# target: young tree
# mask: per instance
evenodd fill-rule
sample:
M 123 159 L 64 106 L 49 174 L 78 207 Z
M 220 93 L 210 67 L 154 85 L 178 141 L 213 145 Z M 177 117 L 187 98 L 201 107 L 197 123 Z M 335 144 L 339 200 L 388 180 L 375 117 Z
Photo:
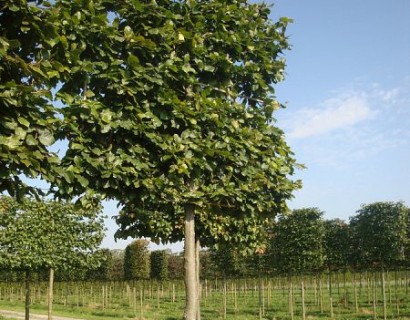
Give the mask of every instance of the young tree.
M 310 271 L 319 269 L 323 265 L 324 251 L 323 245 L 324 241 L 325 231 L 323 217 L 323 212 L 316 208 L 304 208 L 302 209 L 293 210 L 291 214 L 287 215 L 281 216 L 277 224 L 274 229 L 271 248 L 277 269 L 283 272 L 287 272 L 290 274 L 299 272 Z
M 117 221 L 120 225 L 118 237 L 149 237 L 162 242 L 184 240 L 186 300 L 185 319 L 191 320 L 199 318 L 197 289 L 198 277 L 197 258 L 201 242 L 208 247 L 220 242 L 233 243 L 251 252 L 258 248 L 266 240 L 265 229 L 279 212 L 287 211 L 286 201 L 300 184 L 289 179 L 296 163 L 280 129 L 274 127 L 272 112 L 281 106 L 275 99 L 272 85 L 283 78 L 285 63 L 281 54 L 289 47 L 284 32 L 290 19 L 283 18 L 276 22 L 269 21 L 270 9 L 264 4 L 251 4 L 243 0 L 228 3 L 218 1 L 168 1 L 144 2 L 128 1 L 114 2 L 108 9 L 113 12 L 113 20 L 108 23 L 107 14 L 96 1 L 92 12 L 78 3 L 60 2 L 72 6 L 71 12 L 80 12 L 77 25 L 67 27 L 71 37 L 66 39 L 68 47 L 77 46 L 76 56 L 69 52 L 73 66 L 57 96 L 67 105 L 64 109 L 64 135 L 69 139 L 69 147 L 56 180 L 60 195 L 102 194 L 107 197 L 118 199 L 123 208 Z
M 357 258 L 357 265 L 371 266 L 374 262 L 382 266 L 390 266 L 400 261 L 405 261 L 405 248 L 407 241 L 407 228 L 409 209 L 401 202 L 375 202 L 375 203 L 364 205 L 357 211 L 357 215 L 350 219 L 350 225 L 352 232 L 352 237 L 354 254 Z
M 89 280 L 101 280 L 105 281 L 109 280 L 113 280 L 114 257 L 112 251 L 108 249 L 99 249 L 96 253 L 100 255 L 102 258 L 100 265 L 97 269 L 93 266 L 91 266 L 91 268 L 87 270 L 86 279 Z
M 329 270 L 335 270 L 346 269 L 349 264 L 349 258 L 351 255 L 351 246 L 349 225 L 345 222 L 339 219 L 335 219 L 331 220 L 326 220 L 324 225 L 325 229 L 324 244 L 324 263 Z
M 162 282 L 168 279 L 168 255 L 166 250 L 157 250 L 150 253 L 150 266 L 151 270 L 150 271 L 151 279 L 155 279 Z
M 247 272 L 246 260 L 244 256 L 240 254 L 240 251 L 233 246 L 223 245 L 225 246 L 218 246 L 218 248 L 212 248 L 210 251 L 211 255 L 212 263 L 214 267 L 218 272 L 220 276 L 227 277 L 240 277 L 246 274 Z
M 23 202 L 18 202 L 11 197 L 0 196 L 0 267 L 15 270 L 21 270 L 26 272 L 27 295 L 26 300 L 26 319 L 29 314 L 29 284 L 31 272 L 46 268 L 50 270 L 49 295 L 49 317 L 51 318 L 52 291 L 54 270 L 65 270 L 75 267 L 98 267 L 101 256 L 93 254 L 100 244 L 103 237 L 103 220 L 100 215 L 100 208 L 86 211 L 75 207 L 71 204 L 52 201 L 37 201 L 23 198 Z
M 124 280 L 124 260 L 125 250 L 116 249 L 111 251 L 113 259 L 113 267 L 111 273 L 111 278 L 114 280 Z
M 124 261 L 124 273 L 125 279 L 130 280 L 140 280 L 149 279 L 150 275 L 150 253 L 148 249 L 149 241 L 140 239 L 142 240 L 136 240 L 127 246 L 125 250 Z
M 168 256 L 168 270 L 169 278 L 174 280 L 177 279 L 183 279 L 184 274 L 184 270 L 183 265 L 184 263 L 182 254 L 177 253 L 173 253 Z

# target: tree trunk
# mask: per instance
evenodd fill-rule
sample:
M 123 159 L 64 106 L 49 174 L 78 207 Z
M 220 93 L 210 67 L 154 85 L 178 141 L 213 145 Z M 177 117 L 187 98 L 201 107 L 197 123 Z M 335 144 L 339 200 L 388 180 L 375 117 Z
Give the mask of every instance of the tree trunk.
M 195 246 L 195 209 L 194 205 L 189 204 L 185 206 L 185 228 L 184 251 L 184 269 L 185 273 L 184 277 L 186 296 L 186 301 L 184 315 L 184 320 L 196 320 L 198 303 L 198 297 L 196 268 L 195 259 L 196 261 Z
M 383 306 L 383 319 L 386 320 L 387 320 L 387 302 L 386 291 L 385 276 L 384 267 L 382 263 L 381 268 L 381 274 L 382 288 Z
M 301 292 L 302 308 L 302 319 L 305 320 L 306 320 L 306 313 L 305 296 L 305 285 L 303 280 L 301 283 Z
M 25 320 L 29 320 L 30 316 L 29 317 L 30 303 L 30 286 L 31 276 L 31 272 L 30 270 L 26 270 L 25 275 Z
M 201 318 L 200 309 L 201 293 L 200 274 L 200 248 L 201 248 L 200 244 L 200 240 L 198 235 L 196 235 L 195 240 L 195 262 L 196 268 L 197 288 L 197 303 L 196 320 L 200 320 Z
M 288 291 L 289 289 L 288 300 L 289 312 L 291 320 L 295 319 L 294 318 L 293 298 L 293 288 L 292 277 L 290 274 L 288 277 Z
M 53 299 L 53 295 L 54 277 L 54 270 L 55 269 L 51 268 L 49 270 L 49 275 L 48 294 L 48 320 L 52 320 L 52 313 Z

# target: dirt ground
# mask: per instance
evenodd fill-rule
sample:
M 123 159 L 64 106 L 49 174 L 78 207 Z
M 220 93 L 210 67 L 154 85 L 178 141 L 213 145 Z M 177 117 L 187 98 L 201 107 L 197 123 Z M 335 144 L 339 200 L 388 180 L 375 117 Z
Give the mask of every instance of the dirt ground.
M 24 312 L 11 311 L 5 310 L 0 310 L 0 315 L 6 318 L 21 319 L 25 320 L 25 317 Z M 47 315 L 42 315 L 34 314 L 30 312 L 30 320 L 46 320 L 48 319 Z M 83 319 L 66 318 L 68 317 L 54 316 L 53 314 L 53 320 L 81 320 Z

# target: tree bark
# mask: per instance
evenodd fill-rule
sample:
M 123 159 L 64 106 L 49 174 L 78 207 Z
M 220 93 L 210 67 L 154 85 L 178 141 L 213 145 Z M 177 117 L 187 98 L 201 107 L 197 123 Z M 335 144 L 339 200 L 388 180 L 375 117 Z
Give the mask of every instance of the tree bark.
M 186 296 L 186 301 L 184 315 L 183 320 L 196 320 L 198 304 L 198 297 L 196 267 L 195 261 L 196 256 L 195 251 L 195 206 L 188 203 L 185 207 L 185 228 L 184 251 L 184 269 L 185 273 L 184 277 Z
M 49 275 L 48 294 L 48 320 L 52 320 L 52 314 L 53 298 L 53 294 L 54 276 L 54 270 L 55 269 L 51 268 L 49 270 Z
M 31 276 L 31 272 L 30 270 L 26 270 L 25 279 L 25 320 L 29 320 L 30 316 L 29 317 L 30 309 L 30 286 Z

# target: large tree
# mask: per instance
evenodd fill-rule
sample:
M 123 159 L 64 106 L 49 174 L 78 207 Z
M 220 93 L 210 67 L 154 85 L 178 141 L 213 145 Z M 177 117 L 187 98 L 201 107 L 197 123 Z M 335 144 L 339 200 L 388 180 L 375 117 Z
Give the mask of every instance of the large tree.
M 281 130 L 274 126 L 273 111 L 281 106 L 275 99 L 272 85 L 282 80 L 285 64 L 282 54 L 288 47 L 285 31 L 288 21 L 285 17 L 274 23 L 269 19 L 270 9 L 264 4 L 252 4 L 240 1 L 114 1 L 106 9 L 113 13 L 109 23 L 106 11 L 96 2 L 92 11 L 76 3 L 68 4 L 79 21 L 68 28 L 67 48 L 76 47 L 76 55 L 71 55 L 72 71 L 57 94 L 64 104 L 64 135 L 69 139 L 69 147 L 56 180 L 60 195 L 102 194 L 106 197 L 118 199 L 123 208 L 117 221 L 121 225 L 117 236 L 149 237 L 164 242 L 185 239 L 185 280 L 187 292 L 185 319 L 198 319 L 197 270 L 195 255 L 199 253 L 199 241 L 207 245 L 223 242 L 235 243 L 250 251 L 260 247 L 265 240 L 265 229 L 279 212 L 287 211 L 286 201 L 299 184 L 289 179 L 294 169 L 295 161 Z
M 31 272 L 46 269 L 50 269 L 49 304 L 49 311 L 51 316 L 52 291 L 54 270 L 58 269 L 67 271 L 71 268 L 86 267 L 98 267 L 100 260 L 100 256 L 94 253 L 102 241 L 104 227 L 99 208 L 83 210 L 71 204 L 52 201 L 40 201 L 23 198 L 20 203 L 11 197 L 0 196 L 0 267 L 5 269 L 18 270 L 26 272 L 27 294 L 29 293 L 28 288 Z M 27 296 L 26 301 L 26 320 L 29 313 L 29 300 Z

